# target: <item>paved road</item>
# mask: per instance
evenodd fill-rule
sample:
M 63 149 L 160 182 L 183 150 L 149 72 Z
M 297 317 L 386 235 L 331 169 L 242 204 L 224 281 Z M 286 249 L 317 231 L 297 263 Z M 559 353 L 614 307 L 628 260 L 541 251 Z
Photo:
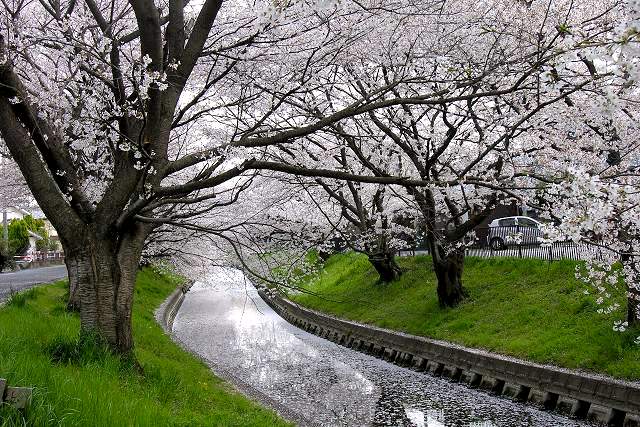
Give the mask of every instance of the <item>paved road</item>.
M 337 345 L 292 326 L 280 317 L 260 299 L 251 284 L 245 281 L 241 272 L 216 268 L 206 282 L 196 283 L 187 295 L 172 328 L 176 336 L 184 345 L 205 359 L 216 373 L 234 382 L 240 389 L 281 410 L 303 425 L 338 426 L 406 426 L 429 427 L 460 426 L 486 427 L 509 426 L 571 426 L 588 425 L 525 405 L 519 404 L 439 378 L 409 370 Z
M 16 272 L 4 273 L 0 273 L 0 302 L 9 297 L 12 291 L 18 291 L 30 288 L 38 284 L 51 282 L 62 279 L 67 277 L 66 267 L 63 265 L 58 266 L 54 266 L 30 269 L 23 270 Z

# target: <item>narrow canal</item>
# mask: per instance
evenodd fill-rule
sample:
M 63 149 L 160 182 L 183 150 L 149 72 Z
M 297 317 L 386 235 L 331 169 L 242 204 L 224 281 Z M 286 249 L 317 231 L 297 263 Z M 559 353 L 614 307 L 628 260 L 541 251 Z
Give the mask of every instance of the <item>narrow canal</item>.
M 498 426 L 575 426 L 587 424 L 503 399 L 439 378 L 409 370 L 337 345 L 290 325 L 261 300 L 253 287 L 238 270 L 216 268 L 206 281 L 196 283 L 187 295 L 174 323 L 174 333 L 185 346 L 205 359 L 216 373 L 236 384 L 244 392 L 276 408 L 302 425 L 337 426 L 409 426 L 426 427 L 459 426 L 489 427 Z

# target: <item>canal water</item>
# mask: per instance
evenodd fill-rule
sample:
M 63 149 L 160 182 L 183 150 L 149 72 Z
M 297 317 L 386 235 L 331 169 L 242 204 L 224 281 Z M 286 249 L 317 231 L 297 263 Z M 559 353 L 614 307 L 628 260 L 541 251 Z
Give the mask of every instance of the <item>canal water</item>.
M 463 385 L 409 370 L 343 347 L 294 327 L 276 314 L 258 295 L 255 289 L 239 270 L 215 268 L 207 279 L 196 283 L 188 294 L 174 322 L 173 332 L 185 347 L 202 357 L 217 374 L 236 384 L 240 390 L 275 408 L 301 425 L 336 426 L 405 426 L 428 427 L 457 426 L 490 427 L 504 426 L 579 426 L 588 424 L 496 397 L 482 391 L 469 389 Z

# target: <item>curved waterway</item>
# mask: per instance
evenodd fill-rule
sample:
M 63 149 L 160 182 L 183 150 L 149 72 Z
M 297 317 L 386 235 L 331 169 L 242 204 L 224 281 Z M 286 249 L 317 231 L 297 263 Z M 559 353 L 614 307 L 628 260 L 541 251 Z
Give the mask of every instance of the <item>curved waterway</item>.
M 412 371 L 338 345 L 290 325 L 263 302 L 252 285 L 239 270 L 215 268 L 207 280 L 196 283 L 188 294 L 174 322 L 173 331 L 183 345 L 206 360 L 214 371 L 234 383 L 244 392 L 279 410 L 286 416 L 303 425 L 336 426 L 408 426 L 427 427 L 460 426 L 488 427 L 499 426 L 577 426 L 587 424 L 504 399 L 439 378 Z

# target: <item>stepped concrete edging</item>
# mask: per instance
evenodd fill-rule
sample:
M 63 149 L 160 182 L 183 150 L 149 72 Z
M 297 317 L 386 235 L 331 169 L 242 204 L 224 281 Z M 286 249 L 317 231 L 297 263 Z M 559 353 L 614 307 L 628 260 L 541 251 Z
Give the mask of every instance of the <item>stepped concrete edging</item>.
M 344 346 L 381 358 L 396 364 L 438 376 L 443 376 L 462 383 L 522 402 L 529 402 L 547 410 L 555 410 L 569 416 L 606 423 L 611 426 L 640 427 L 640 384 L 538 364 L 439 341 L 340 319 L 300 306 L 268 290 L 260 289 L 258 293 L 277 313 L 295 326 Z
M 194 283 L 194 281 L 189 281 L 174 290 L 170 295 L 158 308 L 155 313 L 156 320 L 166 332 L 171 333 L 174 319 L 184 300 L 186 294 Z

